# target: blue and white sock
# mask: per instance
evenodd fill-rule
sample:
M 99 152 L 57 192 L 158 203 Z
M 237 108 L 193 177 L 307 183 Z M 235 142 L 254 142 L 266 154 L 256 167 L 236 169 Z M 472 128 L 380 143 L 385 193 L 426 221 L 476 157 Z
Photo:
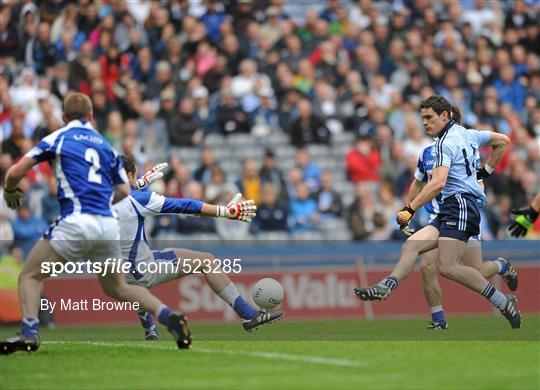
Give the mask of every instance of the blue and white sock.
M 378 284 L 381 287 L 385 288 L 385 287 L 390 289 L 390 291 L 392 291 L 397 288 L 397 287 L 399 283 L 397 278 L 393 276 L 388 276 L 381 280 Z
M 249 320 L 258 315 L 258 311 L 249 304 L 240 294 L 238 290 L 234 284 L 230 283 L 218 296 L 226 302 L 230 306 L 231 306 L 241 319 L 245 320 Z
M 446 323 L 445 315 L 443 309 L 442 304 L 438 306 L 432 307 L 430 308 L 432 320 L 435 323 L 440 323 L 438 324 Z
M 137 313 L 141 323 L 145 330 L 151 331 L 155 331 L 156 329 L 156 325 L 152 316 L 149 312 L 145 311 L 139 311 Z
M 498 268 L 498 272 L 496 272 L 500 275 L 504 275 L 509 269 L 509 265 L 507 261 L 502 257 L 498 257 L 494 262 L 497 264 Z
M 38 318 L 36 317 L 26 317 L 22 319 L 21 328 L 21 332 L 23 336 L 27 337 L 31 337 L 39 334 L 39 329 L 40 323 Z
M 507 297 L 502 293 L 495 288 L 492 284 L 488 282 L 482 291 L 481 295 L 485 296 L 494 306 L 500 310 L 502 310 L 505 308 L 507 301 Z
M 170 323 L 169 321 L 169 317 L 171 313 L 171 310 L 165 305 L 164 305 L 159 308 L 157 312 L 158 318 L 160 323 L 168 327 Z

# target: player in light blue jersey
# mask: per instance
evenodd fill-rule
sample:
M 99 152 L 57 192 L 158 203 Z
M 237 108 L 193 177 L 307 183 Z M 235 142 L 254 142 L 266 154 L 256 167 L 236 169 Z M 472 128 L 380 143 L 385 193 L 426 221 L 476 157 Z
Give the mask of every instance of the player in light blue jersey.
M 447 329 L 448 325 L 442 305 L 442 292 L 437 277 L 437 249 L 424 253 L 421 257 L 420 266 L 423 291 L 430 308 L 432 320 L 427 328 L 433 330 Z M 476 235 L 469 238 L 463 260 L 464 265 L 478 269 L 484 278 L 488 279 L 499 273 L 502 277 L 511 291 L 516 291 L 518 284 L 517 273 L 508 260 L 500 256 L 496 261 L 483 261 L 480 235 Z M 407 204 L 411 202 L 421 191 L 432 175 L 435 161 L 435 142 L 424 149 L 419 158 L 414 175 L 414 179 L 407 195 Z M 426 211 L 430 214 L 429 223 L 435 220 L 443 204 L 441 193 L 423 206 Z M 477 151 L 476 160 L 479 167 L 479 155 Z
M 121 158 L 91 125 L 93 117 L 92 104 L 88 97 L 79 93 L 71 93 L 64 99 L 63 118 L 66 126 L 54 132 L 43 139 L 6 173 L 4 188 L 4 197 L 8 206 L 12 208 L 19 208 L 24 194 L 17 187 L 19 182 L 35 164 L 46 161 L 52 164 L 58 185 L 58 198 L 61 210 L 59 219 L 52 224 L 45 237 L 37 242 L 27 258 L 19 279 L 19 296 L 23 318 L 20 334 L 0 343 L 0 353 L 7 354 L 20 350 L 36 351 L 40 345 L 38 316 L 42 281 L 49 276 L 42 266 L 46 262 L 63 262 L 83 259 L 108 265 L 112 258 L 121 261 L 118 221 L 112 208 L 113 197 L 118 200 L 129 196 L 130 186 Z M 110 269 L 99 276 L 100 284 L 107 295 L 118 300 L 135 303 L 155 314 L 168 328 L 180 348 L 188 348 L 191 343 L 191 337 L 182 313 L 174 313 L 145 288 L 128 284 L 121 273 Z
M 154 192 L 133 190 L 131 195 L 115 205 L 120 220 L 120 235 L 123 258 L 128 260 L 132 264 L 131 273 L 126 275 L 127 282 L 150 288 L 197 272 L 203 274 L 207 282 L 214 292 L 231 307 L 243 321 L 243 326 L 246 331 L 252 331 L 263 325 L 277 321 L 284 316 L 284 312 L 280 310 L 269 312 L 255 309 L 244 299 L 228 276 L 225 267 L 221 267 L 212 254 L 180 248 L 170 248 L 162 250 L 151 250 L 146 239 L 144 223 L 146 217 L 167 214 L 188 214 L 213 217 L 221 217 L 250 223 L 257 211 L 253 200 L 240 200 L 242 194 L 238 194 L 225 206 L 211 205 L 198 200 L 169 198 Z M 158 335 L 152 316 L 144 309 L 138 312 L 147 340 L 157 339 Z M 124 163 L 128 178 L 134 187 L 137 183 L 137 164 L 131 156 L 124 156 Z M 138 180 L 144 186 L 159 177 L 148 178 L 148 173 Z
M 460 111 L 441 96 L 431 96 L 423 101 L 420 106 L 424 127 L 430 136 L 438 138 L 434 148 L 434 164 L 431 179 L 411 202 L 397 214 L 398 225 L 406 227 L 416 210 L 442 193 L 442 205 L 436 218 L 428 225 L 411 236 L 403 246 L 401 257 L 390 275 L 377 284 L 366 288 L 354 289 L 357 296 L 363 300 L 386 300 L 397 287 L 399 282 L 412 272 L 417 256 L 438 247 L 437 265 L 439 272 L 442 276 L 458 282 L 484 296 L 503 314 L 513 328 L 519 328 L 521 324 L 521 316 L 517 308 L 515 296 L 503 294 L 484 278 L 477 269 L 460 264 L 459 260 L 464 256 L 469 238 L 479 234 L 480 208 L 485 204 L 486 198 L 477 180 L 490 175 L 504 155 L 511 141 L 505 135 L 493 132 L 470 130 L 459 125 L 453 118 L 460 119 Z M 492 151 L 486 165 L 477 172 L 476 151 L 482 146 L 492 146 Z

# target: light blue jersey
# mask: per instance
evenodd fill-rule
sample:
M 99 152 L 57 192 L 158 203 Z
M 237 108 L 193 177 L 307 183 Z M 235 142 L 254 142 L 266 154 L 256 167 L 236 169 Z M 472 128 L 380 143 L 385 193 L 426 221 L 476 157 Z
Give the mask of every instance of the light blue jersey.
M 426 183 L 431 179 L 435 158 L 435 142 L 424 149 L 418 160 L 414 176 L 416 180 Z M 431 214 L 437 214 L 439 213 L 443 197 L 441 193 L 424 205 L 426 211 Z M 479 166 L 480 162 L 480 155 L 477 149 L 475 157 L 476 166 Z
M 122 159 L 103 137 L 87 121 L 75 120 L 70 122 L 64 127 L 43 138 L 26 156 L 39 162 L 50 161 L 57 179 L 58 195 L 61 210 L 60 214 L 61 218 L 77 213 L 105 216 L 114 216 L 112 201 L 114 193 L 114 186 L 128 182 Z
M 449 197 L 458 194 L 469 194 L 475 197 L 482 208 L 486 202 L 486 197 L 482 189 L 478 183 L 476 174 L 477 164 L 477 155 L 479 148 L 487 145 L 489 141 L 491 132 L 485 131 L 469 130 L 452 121 L 449 122 L 436 142 L 434 148 L 434 163 L 433 168 L 444 166 L 449 168 L 447 182 L 441 194 L 443 201 Z

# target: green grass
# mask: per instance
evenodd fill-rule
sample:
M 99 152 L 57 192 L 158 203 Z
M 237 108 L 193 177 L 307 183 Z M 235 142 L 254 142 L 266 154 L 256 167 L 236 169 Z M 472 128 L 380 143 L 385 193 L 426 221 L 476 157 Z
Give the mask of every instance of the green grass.
M 525 316 L 523 329 L 512 331 L 502 317 L 485 317 L 452 317 L 450 330 L 443 332 L 428 332 L 425 328 L 426 318 L 302 322 L 284 321 L 251 334 L 244 333 L 237 323 L 195 324 L 191 327 L 195 337 L 191 351 L 178 351 L 164 330 L 160 342 L 141 342 L 141 330 L 136 327 L 73 327 L 42 331 L 43 346 L 35 354 L 21 353 L 0 357 L 0 389 L 25 388 L 207 388 L 256 389 L 322 388 L 326 389 L 359 388 L 412 389 L 426 388 L 540 389 L 540 316 Z M 14 328 L 1 328 L 0 338 L 13 334 Z

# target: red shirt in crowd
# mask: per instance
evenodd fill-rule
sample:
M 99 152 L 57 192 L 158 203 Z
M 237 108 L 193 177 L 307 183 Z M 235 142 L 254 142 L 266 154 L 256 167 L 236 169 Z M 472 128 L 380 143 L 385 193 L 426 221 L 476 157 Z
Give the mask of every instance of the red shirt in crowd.
M 367 154 L 361 154 L 355 147 L 348 152 L 346 157 L 347 171 L 350 180 L 355 183 L 362 181 L 379 181 L 380 177 L 379 171 L 381 167 L 382 163 L 381 157 L 379 152 L 377 149 L 373 149 Z

